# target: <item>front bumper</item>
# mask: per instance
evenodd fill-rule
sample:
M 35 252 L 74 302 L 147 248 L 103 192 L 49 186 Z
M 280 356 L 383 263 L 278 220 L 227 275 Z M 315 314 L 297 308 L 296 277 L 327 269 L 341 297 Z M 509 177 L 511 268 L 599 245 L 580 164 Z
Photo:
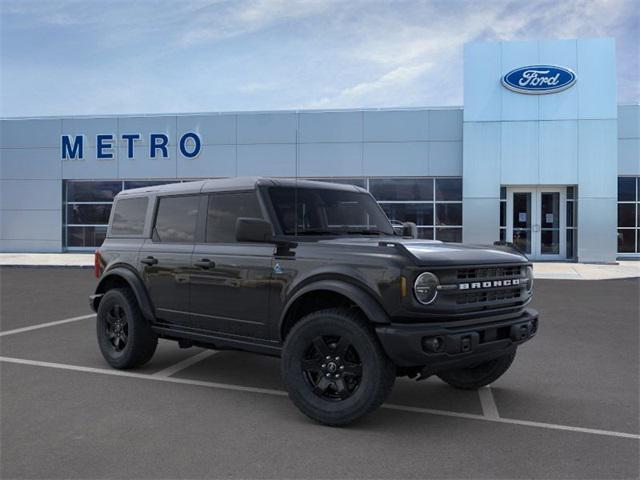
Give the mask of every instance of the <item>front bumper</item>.
M 413 324 L 393 324 L 377 327 L 376 331 L 386 353 L 397 366 L 406 367 L 424 366 L 423 375 L 474 365 L 511 352 L 519 345 L 529 340 L 538 332 L 538 312 L 532 309 L 525 309 L 519 317 L 505 319 L 483 319 L 472 322 Z

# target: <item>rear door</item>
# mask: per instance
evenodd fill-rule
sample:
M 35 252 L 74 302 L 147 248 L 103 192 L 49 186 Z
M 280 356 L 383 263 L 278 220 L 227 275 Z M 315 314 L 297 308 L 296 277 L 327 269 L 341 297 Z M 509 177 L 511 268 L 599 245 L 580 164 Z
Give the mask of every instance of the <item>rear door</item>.
M 235 228 L 237 217 L 264 218 L 255 190 L 246 192 L 224 192 L 208 194 L 208 199 L 205 232 L 205 243 L 196 244 L 192 258 L 195 271 L 191 276 L 191 310 L 194 324 L 199 328 L 213 332 L 245 337 L 268 338 L 268 301 L 271 284 L 274 245 L 262 243 L 237 243 L 235 239 Z
M 142 274 L 159 322 L 189 325 L 189 312 L 190 276 L 193 272 L 191 261 L 195 241 L 200 200 L 201 195 L 178 195 L 158 197 L 151 238 L 146 240 L 139 254 L 140 268 Z

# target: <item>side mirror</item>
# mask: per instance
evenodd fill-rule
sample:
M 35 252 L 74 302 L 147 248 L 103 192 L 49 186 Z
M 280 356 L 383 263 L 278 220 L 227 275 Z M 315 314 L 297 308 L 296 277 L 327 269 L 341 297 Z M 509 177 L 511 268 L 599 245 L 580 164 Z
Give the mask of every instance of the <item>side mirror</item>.
M 266 243 L 274 243 L 274 236 L 272 226 L 268 221 L 258 218 L 253 218 L 239 217 L 236 222 L 236 240 L 239 242 Z
M 404 222 L 402 225 L 402 236 L 407 237 L 413 238 L 417 238 L 418 237 L 418 233 L 416 224 L 412 222 Z

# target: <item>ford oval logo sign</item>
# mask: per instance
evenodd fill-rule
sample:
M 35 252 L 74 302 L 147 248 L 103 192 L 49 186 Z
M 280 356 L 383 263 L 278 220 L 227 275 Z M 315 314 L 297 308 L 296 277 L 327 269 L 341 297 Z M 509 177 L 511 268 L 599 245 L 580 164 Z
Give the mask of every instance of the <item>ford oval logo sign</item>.
M 502 84 L 507 88 L 515 92 L 529 94 L 546 94 L 555 93 L 566 89 L 572 86 L 576 81 L 576 75 L 572 70 L 563 67 L 548 65 L 535 65 L 533 66 L 520 67 L 509 72 L 502 77 Z

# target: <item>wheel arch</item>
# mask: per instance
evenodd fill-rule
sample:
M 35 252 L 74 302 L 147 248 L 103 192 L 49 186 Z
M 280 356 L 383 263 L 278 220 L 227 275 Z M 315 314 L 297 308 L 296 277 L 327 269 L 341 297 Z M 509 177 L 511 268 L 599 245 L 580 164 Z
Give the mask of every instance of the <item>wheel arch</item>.
M 283 340 L 296 322 L 304 315 L 320 309 L 338 305 L 354 306 L 360 310 L 370 322 L 380 324 L 390 323 L 387 314 L 382 307 L 371 295 L 362 288 L 342 280 L 325 279 L 312 282 L 297 291 L 287 302 L 279 321 L 278 327 L 281 340 Z M 317 308 L 308 309 L 311 304 L 317 304 Z M 322 303 L 323 299 L 330 303 Z
M 149 297 L 143 282 L 137 274 L 128 268 L 121 266 L 112 268 L 101 277 L 95 290 L 95 294 L 92 298 L 92 307 L 96 312 L 102 297 L 109 289 L 127 287 L 133 292 L 139 307 L 145 319 L 151 323 L 155 321 L 155 314 Z

